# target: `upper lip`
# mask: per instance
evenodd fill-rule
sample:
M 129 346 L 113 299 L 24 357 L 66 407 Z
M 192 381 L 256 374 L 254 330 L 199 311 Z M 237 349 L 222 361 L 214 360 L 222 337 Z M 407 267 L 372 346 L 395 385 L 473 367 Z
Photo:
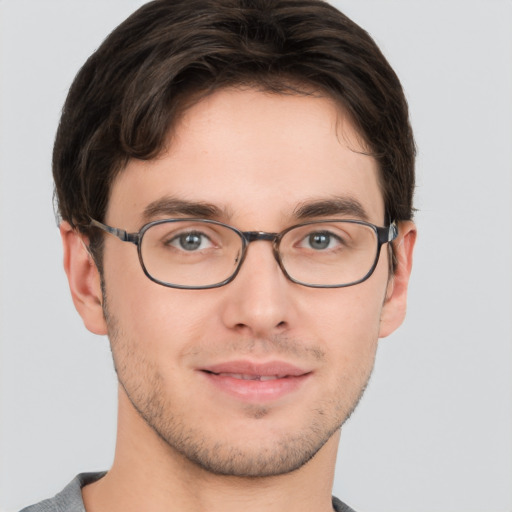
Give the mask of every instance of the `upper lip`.
M 310 373 L 311 370 L 307 370 L 283 361 L 271 361 L 263 363 L 241 360 L 225 362 L 210 365 L 199 368 L 199 370 L 217 374 L 240 374 L 240 375 L 268 377 L 272 376 L 285 377 L 298 377 Z

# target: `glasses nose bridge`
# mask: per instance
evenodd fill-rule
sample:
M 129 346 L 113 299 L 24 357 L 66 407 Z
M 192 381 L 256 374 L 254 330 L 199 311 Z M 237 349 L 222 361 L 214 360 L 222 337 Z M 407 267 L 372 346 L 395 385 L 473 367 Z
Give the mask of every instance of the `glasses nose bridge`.
M 277 233 L 273 233 L 258 231 L 250 231 L 246 232 L 243 232 L 243 234 L 246 239 L 248 243 L 259 240 L 263 240 L 268 241 L 275 243 L 278 238 L 279 234 Z
M 274 256 L 281 267 L 281 265 L 278 248 L 278 242 L 280 237 L 279 233 L 266 232 L 260 231 L 248 231 L 246 232 L 242 232 L 243 236 L 246 241 L 247 247 L 251 242 L 258 241 L 268 241 L 272 243 L 272 247 Z

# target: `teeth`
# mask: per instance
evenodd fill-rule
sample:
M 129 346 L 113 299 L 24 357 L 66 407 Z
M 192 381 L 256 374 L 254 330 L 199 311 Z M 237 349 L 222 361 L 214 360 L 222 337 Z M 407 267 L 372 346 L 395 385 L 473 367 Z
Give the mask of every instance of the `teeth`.
M 283 375 L 264 376 L 250 375 L 230 373 L 220 373 L 217 375 L 224 377 L 229 377 L 242 380 L 251 380 L 266 381 L 280 379 L 286 377 Z

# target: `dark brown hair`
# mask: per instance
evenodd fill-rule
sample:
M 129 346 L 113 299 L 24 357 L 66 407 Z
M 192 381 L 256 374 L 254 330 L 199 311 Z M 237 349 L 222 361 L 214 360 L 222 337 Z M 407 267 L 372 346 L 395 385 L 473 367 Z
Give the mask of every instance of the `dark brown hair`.
M 112 181 L 130 159 L 151 159 L 158 155 L 168 139 L 168 134 L 185 109 L 199 97 L 225 86 L 256 86 L 274 92 L 303 92 L 317 90 L 334 98 L 350 117 L 369 151 L 378 161 L 387 220 L 407 220 L 412 217 L 415 147 L 405 98 L 398 78 L 370 36 L 362 29 L 332 6 L 321 0 L 156 0 L 143 6 L 114 30 L 80 70 L 71 87 L 64 107 L 53 151 L 53 169 L 59 217 L 92 236 L 87 227 L 91 217 L 102 221 L 106 211 Z

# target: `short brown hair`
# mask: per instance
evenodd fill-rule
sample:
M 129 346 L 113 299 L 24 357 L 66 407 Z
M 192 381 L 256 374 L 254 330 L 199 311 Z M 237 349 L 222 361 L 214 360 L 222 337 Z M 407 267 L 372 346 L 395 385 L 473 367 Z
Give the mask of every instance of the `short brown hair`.
M 321 0 L 157 0 L 144 5 L 114 30 L 87 61 L 75 78 L 64 106 L 53 152 L 53 171 L 60 218 L 90 235 L 87 227 L 91 217 L 102 221 L 106 212 L 112 181 L 130 159 L 150 159 L 156 157 L 163 148 L 170 130 L 193 99 L 223 87 L 252 85 L 276 92 L 319 90 L 334 98 L 348 114 L 369 150 L 378 162 L 387 220 L 407 220 L 412 217 L 415 147 L 408 116 L 408 107 L 398 78 L 368 33 L 332 6 Z

